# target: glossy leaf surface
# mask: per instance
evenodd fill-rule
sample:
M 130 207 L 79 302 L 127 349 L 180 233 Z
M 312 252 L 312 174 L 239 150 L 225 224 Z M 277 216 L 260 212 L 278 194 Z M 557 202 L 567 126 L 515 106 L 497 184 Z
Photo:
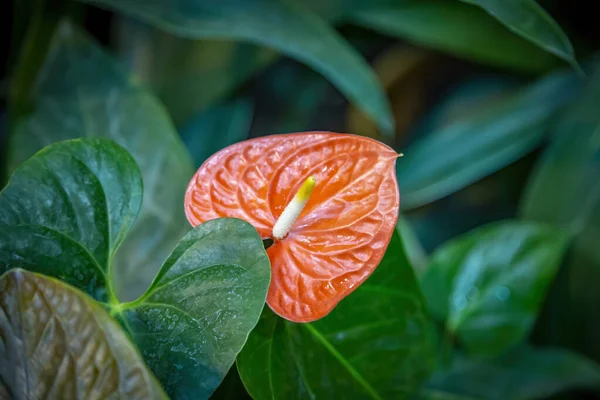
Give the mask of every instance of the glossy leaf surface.
M 565 333 L 572 338 L 560 345 L 570 345 L 600 361 L 600 345 L 597 339 L 600 334 L 600 327 L 596 322 L 600 298 L 595 284 L 600 278 L 600 251 L 597 240 L 600 227 L 600 166 L 600 117 L 596 108 L 600 100 L 600 71 L 597 67 L 581 95 L 569 108 L 553 129 L 553 140 L 533 174 L 523 200 L 522 214 L 525 218 L 555 225 L 567 232 L 574 239 L 567 259 L 565 275 L 565 293 L 557 300 L 568 315 L 569 321 L 554 323 L 554 333 L 561 337 Z
M 517 70 L 536 72 L 546 70 L 556 64 L 556 60 L 553 56 L 514 34 L 483 11 L 455 0 L 405 0 L 398 1 L 392 6 L 368 8 L 351 14 L 351 20 L 356 24 L 407 40 L 481 63 Z
M 578 68 L 573 48 L 567 36 L 560 27 L 544 9 L 534 0 L 460 0 L 464 2 L 479 6 L 515 33 L 528 40 L 545 50 L 563 59 Z
M 132 157 L 121 147 L 106 139 L 90 139 L 61 142 L 48 147 L 23 164 L 16 170 L 8 184 L 0 193 L 0 273 L 15 267 L 26 269 L 56 277 L 84 291 L 100 301 L 108 301 L 110 292 L 111 260 L 133 224 L 141 205 L 142 197 L 142 184 L 138 169 Z
M 114 297 L 111 285 L 112 255 L 132 223 L 141 200 L 141 179 L 133 159 L 125 150 L 108 139 L 88 138 L 68 141 L 49 146 L 18 168 L 9 184 L 0 195 L 0 264 L 3 268 L 20 267 L 40 272 L 71 282 L 103 302 L 113 315 L 120 319 L 147 363 L 172 398 L 207 398 L 224 377 L 257 321 L 264 306 L 270 275 L 269 261 L 260 236 L 250 224 L 237 219 L 221 219 L 208 222 L 194 229 L 183 238 L 164 264 L 151 287 L 142 298 L 130 303 L 119 303 Z
M 151 94 L 135 84 L 107 55 L 82 32 L 67 24 L 62 24 L 54 40 L 48 56 L 35 84 L 34 99 L 36 103 L 35 111 L 17 127 L 11 138 L 9 159 L 12 170 L 43 147 L 53 142 L 85 136 L 109 137 L 130 152 L 140 168 L 144 182 L 144 203 L 132 231 L 114 257 L 116 293 L 123 299 L 131 300 L 143 293 L 161 264 L 184 233 L 189 230 L 181 206 L 186 184 L 193 172 L 191 160 L 162 107 Z
M 92 398 L 163 399 L 167 397 L 135 348 L 115 321 L 94 301 L 72 287 L 51 278 L 14 268 L 0 277 L 0 335 L 2 342 L 0 349 L 0 398 L 17 400 L 49 398 L 75 399 Z M 6 398 L 2 393 L 10 393 Z
M 581 388 L 600 389 L 600 366 L 579 355 L 562 349 L 544 348 L 533 348 L 526 346 L 520 346 L 492 360 L 478 361 L 470 360 L 463 356 L 457 356 L 449 370 L 436 373 L 430 379 L 418 398 L 430 400 L 456 399 L 461 400 L 514 400 L 548 398 L 567 390 Z
M 567 238 L 557 230 L 536 223 L 508 221 L 483 226 L 448 242 L 434 253 L 429 266 L 422 278 L 422 287 L 432 312 L 439 319 L 445 321 L 446 327 L 471 353 L 496 355 L 523 340 L 530 331 L 538 311 L 566 250 Z
M 150 367 L 161 381 L 169 395 L 175 399 L 206 398 L 213 392 L 227 373 L 245 342 L 249 332 L 256 324 L 264 304 L 270 277 L 269 262 L 261 240 L 255 229 L 248 223 L 235 219 L 220 219 L 207 222 L 195 228 L 184 237 L 164 264 L 148 291 L 142 298 L 124 306 L 120 317 Z
M 252 397 L 257 400 L 277 398 L 309 399 L 314 398 L 347 398 L 374 399 L 405 398 L 427 376 L 432 366 L 434 354 L 432 346 L 431 327 L 424 302 L 413 273 L 404 253 L 402 242 L 398 234 L 394 234 L 385 256 L 376 270 L 356 291 L 346 298 L 326 317 L 316 322 L 298 324 L 286 321 L 266 309 L 256 329 L 251 332 L 248 342 L 238 357 L 237 363 L 241 378 Z
M 427 135 L 403 150 L 406 154 L 397 165 L 397 174 L 403 197 L 402 201 L 403 209 L 412 209 L 442 198 L 506 166 L 535 149 L 545 137 L 549 129 L 556 111 L 573 97 L 581 86 L 581 82 L 572 72 L 559 72 L 547 76 L 514 94 L 478 112 L 473 113 Z
M 216 2 L 212 0 L 185 0 L 174 3 L 169 0 L 154 0 L 141 6 L 136 0 L 83 0 L 90 3 L 116 10 L 150 23 L 179 36 L 194 39 L 218 39 L 241 40 L 262 45 L 279 51 L 306 64 L 322 74 L 353 102 L 374 119 L 383 132 L 391 133 L 394 124 L 389 105 L 380 84 L 368 65 L 328 23 L 312 12 L 301 3 L 287 0 L 221 0 Z
M 258 231 L 262 238 L 270 238 L 276 221 L 306 179 L 313 175 L 317 184 L 307 204 L 287 237 L 276 241 L 268 250 L 273 275 L 267 300 L 268 304 L 278 314 L 295 322 L 305 322 L 318 319 L 330 312 L 338 302 L 350 293 L 370 275 L 383 257 L 398 217 L 399 197 L 394 167 L 397 154 L 390 148 L 374 140 L 353 135 L 317 132 L 299 134 L 275 135 L 247 141 L 233 145 L 212 156 L 198 171 L 188 186 L 185 203 L 188 220 L 194 225 L 220 217 L 235 217 L 250 222 Z

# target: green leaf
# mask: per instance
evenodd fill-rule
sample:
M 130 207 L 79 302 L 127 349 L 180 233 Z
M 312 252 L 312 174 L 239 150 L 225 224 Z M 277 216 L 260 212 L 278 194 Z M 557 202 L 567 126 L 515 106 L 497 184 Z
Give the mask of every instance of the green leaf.
M 142 183 L 137 165 L 130 155 L 121 147 L 106 139 L 88 138 L 57 143 L 44 149 L 17 169 L 8 184 L 0 193 L 0 273 L 12 268 L 18 267 L 57 277 L 89 294 L 99 301 L 105 301 L 114 296 L 110 291 L 111 260 L 133 224 L 141 206 L 142 196 Z
M 200 112 L 229 95 L 239 86 L 262 69 L 273 63 L 278 57 L 277 53 L 269 49 L 249 44 L 230 41 L 192 40 L 174 36 L 148 25 L 127 18 L 117 17 L 117 36 L 119 58 L 147 84 L 151 86 L 160 97 L 178 127 L 187 125 Z
M 59 281 L 23 270 L 13 269 L 0 277 L 0 354 L 0 397 L 4 399 L 91 398 L 167 399 L 159 384 L 119 326 L 99 305 L 79 291 Z
M 406 0 L 389 7 L 375 7 L 359 11 L 351 15 L 351 21 L 359 25 L 436 49 L 477 62 L 510 69 L 532 72 L 547 70 L 557 63 L 553 56 L 511 32 L 484 12 L 474 7 L 456 1 L 440 0 Z
M 429 373 L 433 359 L 431 327 L 420 292 L 413 273 L 404 253 L 402 241 L 398 235 L 394 234 L 382 262 L 372 275 L 353 293 L 345 299 L 326 317 L 313 323 L 297 324 L 284 320 L 266 309 L 257 327 L 251 333 L 247 343 L 237 359 L 238 370 L 246 388 L 254 399 L 291 398 L 341 398 L 349 396 L 356 398 L 401 398 L 410 393 Z
M 600 334 L 600 327 L 596 322 L 600 299 L 595 283 L 600 279 L 600 249 L 597 242 L 598 232 L 600 228 L 600 167 L 600 116 L 597 111 L 597 106 L 600 101 L 600 70 L 597 66 L 595 71 L 587 86 L 579 97 L 569 108 L 562 119 L 558 121 L 553 130 L 553 141 L 544 154 L 529 183 L 522 203 L 522 216 L 529 219 L 552 224 L 569 233 L 574 240 L 568 256 L 566 276 L 568 288 L 568 295 L 557 302 L 565 309 L 571 319 L 569 325 L 559 322 L 555 329 L 559 331 L 569 330 L 568 335 L 573 337 L 572 343 L 560 343 L 564 345 L 570 345 L 600 360 L 600 344 L 597 339 Z
M 174 3 L 169 0 L 153 0 L 141 6 L 136 0 L 83 0 L 83 1 L 112 9 L 148 22 L 176 35 L 193 39 L 225 39 L 242 40 L 272 48 L 308 65 L 322 74 L 353 102 L 377 122 L 382 131 L 392 134 L 394 124 L 390 107 L 380 83 L 365 61 L 337 32 L 322 19 L 298 2 L 287 0 L 223 0 L 219 1 L 207 0 L 185 0 Z
M 248 138 L 252 121 L 253 105 L 250 100 L 242 99 L 237 99 L 210 108 L 196 116 L 191 122 L 183 127 L 180 131 L 181 136 L 189 151 L 192 156 L 195 165 L 198 167 L 209 157 L 220 150 L 230 145 Z
M 512 31 L 543 49 L 561 58 L 570 64 L 576 69 L 581 70 L 576 60 L 573 48 L 568 38 L 561 28 L 543 8 L 534 0 L 460 0 L 466 3 L 476 5 L 480 7 Z
M 122 305 L 119 316 L 150 367 L 160 380 L 170 396 L 177 399 L 208 398 L 228 372 L 245 342 L 250 331 L 256 324 L 265 303 L 270 277 L 270 264 L 259 235 L 250 224 L 236 219 L 217 219 L 201 224 L 183 238 L 162 267 L 147 293 L 135 302 Z
M 497 102 L 482 110 L 455 122 L 420 139 L 403 151 L 405 155 L 397 164 L 397 175 L 402 194 L 402 210 L 412 209 L 442 198 L 512 163 L 535 149 L 543 140 L 557 110 L 575 95 L 581 84 L 580 80 L 571 72 L 558 72 L 544 78 L 501 101 Z
M 446 324 L 446 328 L 473 354 L 496 355 L 523 340 L 529 333 L 548 289 L 557 271 L 567 246 L 566 238 L 562 233 L 549 227 L 530 222 L 505 221 L 487 225 L 476 229 L 449 242 L 433 253 L 431 262 L 422 279 L 421 284 L 432 313 Z
M 121 321 L 150 367 L 172 398 L 208 398 L 229 370 L 252 328 L 256 325 L 265 301 L 270 278 L 270 264 L 259 235 L 250 224 L 236 219 L 218 219 L 207 222 L 190 231 L 180 242 L 163 265 L 147 292 L 140 299 L 127 303 L 118 303 L 112 294 L 111 286 L 112 258 L 132 223 L 141 201 L 141 181 L 134 160 L 124 149 L 105 138 L 86 138 L 63 142 L 49 146 L 18 168 L 7 187 L 0 194 L 0 264 L 1 268 L 22 267 L 63 279 L 90 293 L 99 301 L 111 300 L 105 306 Z
M 177 241 L 189 228 L 182 206 L 185 189 L 193 171 L 191 160 L 163 108 L 150 93 L 134 83 L 106 54 L 83 33 L 63 22 L 54 39 L 50 52 L 36 82 L 34 96 L 36 103 L 35 111 L 18 126 L 11 136 L 9 159 L 11 170 L 49 143 L 85 136 L 107 137 L 117 142 L 130 152 L 141 169 L 144 185 L 144 203 L 132 232 L 114 256 L 116 293 L 121 299 L 130 300 L 141 294 Z
M 570 389 L 583 388 L 600 388 L 600 367 L 586 358 L 562 349 L 542 348 L 534 348 L 523 346 L 512 350 L 495 359 L 483 361 L 474 361 L 461 356 L 456 357 L 450 369 L 434 374 L 421 392 L 420 399 L 441 400 L 453 399 L 472 400 L 515 400 L 547 398 Z

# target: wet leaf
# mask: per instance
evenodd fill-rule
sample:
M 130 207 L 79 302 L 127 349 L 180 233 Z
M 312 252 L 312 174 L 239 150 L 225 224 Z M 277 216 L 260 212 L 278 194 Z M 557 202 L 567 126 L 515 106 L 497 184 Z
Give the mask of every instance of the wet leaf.
M 195 225 L 218 217 L 235 217 L 250 222 L 264 239 L 272 237 L 274 224 L 308 177 L 314 177 L 317 183 L 301 214 L 286 237 L 276 241 L 267 251 L 271 261 L 273 276 L 267 300 L 269 307 L 279 315 L 296 322 L 314 321 L 328 314 L 338 302 L 358 287 L 376 268 L 384 254 L 398 218 L 399 196 L 394 170 L 397 153 L 380 142 L 354 135 L 320 132 L 309 132 L 298 134 L 274 135 L 247 141 L 228 147 L 211 157 L 197 172 L 188 187 L 185 203 L 186 213 L 191 224 Z
M 351 15 L 351 20 L 358 25 L 374 29 L 383 33 L 398 37 L 480 63 L 523 71 L 536 72 L 547 70 L 556 64 L 556 59 L 550 54 L 516 35 L 483 11 L 457 1 L 439 0 L 404 0 L 390 7 L 378 7 L 362 10 Z
M 23 164 L 16 170 L 8 184 L 0 193 L 0 273 L 12 268 L 23 268 L 56 277 L 84 291 L 100 301 L 105 301 L 112 297 L 110 278 L 114 271 L 111 260 L 131 228 L 140 209 L 142 198 L 142 184 L 137 166 L 134 160 L 124 149 L 107 139 L 87 138 L 58 143 L 48 147 Z
M 367 64 L 361 57 L 329 24 L 300 3 L 287 0 L 222 0 L 217 2 L 210 0 L 186 0 L 175 3 L 168 0 L 155 0 L 150 4 L 141 7 L 136 0 L 83 0 L 89 3 L 112 9 L 145 21 L 176 35 L 193 39 L 218 39 L 241 40 L 262 45 L 274 49 L 308 65 L 325 76 L 329 80 L 354 103 L 375 120 L 382 131 L 391 134 L 394 124 L 389 105 L 381 85 Z
M 113 294 L 111 276 L 115 275 L 113 256 L 139 209 L 141 198 L 141 179 L 133 158 L 122 148 L 105 138 L 85 138 L 58 143 L 44 149 L 17 169 L 10 183 L 0 194 L 0 264 L 2 268 L 21 267 L 41 272 L 71 282 L 103 302 L 113 316 L 119 318 L 152 370 L 172 399 L 207 398 L 214 391 L 233 363 L 249 332 L 256 324 L 264 305 L 270 277 L 269 261 L 258 233 L 249 223 L 233 219 L 221 219 L 208 222 L 190 231 L 180 242 L 160 270 L 150 288 L 140 299 L 127 303 L 118 303 Z
M 570 389 L 583 388 L 600 388 L 600 367 L 586 358 L 562 349 L 544 348 L 534 348 L 526 346 L 520 346 L 492 360 L 474 361 L 462 356 L 457 356 L 449 370 L 438 372 L 432 376 L 426 386 L 417 398 L 425 400 L 447 399 L 468 400 L 517 400 L 547 398 Z
M 581 81 L 571 72 L 557 72 L 541 79 L 506 98 L 421 138 L 402 151 L 404 155 L 397 164 L 397 171 L 399 184 L 402 190 L 402 202 L 403 210 L 412 209 L 442 198 L 512 163 L 535 149 L 545 137 L 557 110 L 572 98 L 581 86 Z
M 568 38 L 561 28 L 543 8 L 534 0 L 460 0 L 466 3 L 472 4 L 480 7 L 503 24 L 512 31 L 543 49 L 561 58 L 571 64 L 577 69 L 579 69 L 575 56 L 573 48 Z
M 472 354 L 496 355 L 523 340 L 530 331 L 549 287 L 557 271 L 567 246 L 566 237 L 558 231 L 546 226 L 530 222 L 507 221 L 486 225 L 450 241 L 434 252 L 429 266 L 422 277 L 422 287 L 434 316 L 445 322 L 447 328 Z
M 297 324 L 284 320 L 266 309 L 256 329 L 251 332 L 247 344 L 239 355 L 237 362 L 240 375 L 248 391 L 254 399 L 291 398 L 302 399 L 307 398 L 405 398 L 431 371 L 434 356 L 432 344 L 431 327 L 415 277 L 403 251 L 403 245 L 398 234 L 394 234 L 385 256 L 376 270 L 356 291 L 346 298 L 325 318 L 311 323 Z
M 139 354 L 118 325 L 98 304 L 77 290 L 59 281 L 19 269 L 13 269 L 0 277 L 0 335 L 2 342 L 0 349 L 0 397 L 4 399 L 87 398 L 167 399 L 156 379 L 147 368 Z
M 256 230 L 246 222 L 234 219 L 220 219 L 207 222 L 195 228 L 182 239 L 162 267 L 147 293 L 135 302 L 123 305 L 119 316 L 150 367 L 162 383 L 168 394 L 175 399 L 208 398 L 228 372 L 245 342 L 250 331 L 256 324 L 264 304 L 270 277 L 269 261 Z
M 63 140 L 85 136 L 107 137 L 115 141 L 130 152 L 141 169 L 144 185 L 144 203 L 131 233 L 114 256 L 116 293 L 121 299 L 130 300 L 141 294 L 177 241 L 189 229 L 181 206 L 186 183 L 193 172 L 191 160 L 163 108 L 150 93 L 137 85 L 117 66 L 112 58 L 108 56 L 82 32 L 67 24 L 62 25 L 53 41 L 52 47 L 35 85 L 34 97 L 36 101 L 35 111 L 18 126 L 11 136 L 9 160 L 12 169 L 46 145 Z

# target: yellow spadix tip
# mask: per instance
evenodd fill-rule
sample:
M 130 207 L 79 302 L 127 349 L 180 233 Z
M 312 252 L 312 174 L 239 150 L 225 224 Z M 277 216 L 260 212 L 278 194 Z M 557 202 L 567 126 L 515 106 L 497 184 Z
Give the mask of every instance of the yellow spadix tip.
M 296 195 L 297 200 L 303 202 L 305 202 L 310 196 L 311 195 L 316 183 L 316 179 L 312 176 L 310 176 L 310 177 L 306 179 L 298 191 Z

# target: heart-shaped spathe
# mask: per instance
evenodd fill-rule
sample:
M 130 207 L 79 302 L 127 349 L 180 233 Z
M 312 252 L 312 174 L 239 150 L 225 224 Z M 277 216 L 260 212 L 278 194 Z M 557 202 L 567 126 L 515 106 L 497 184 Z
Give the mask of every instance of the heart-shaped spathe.
M 215 218 L 232 217 L 247 221 L 255 227 L 263 239 L 271 238 L 274 225 L 305 180 L 311 176 L 316 179 L 316 185 L 305 207 L 285 238 L 276 241 L 266 250 L 271 261 L 272 277 L 266 301 L 273 311 L 284 318 L 296 322 L 309 322 L 324 317 L 345 297 L 358 287 L 374 270 L 382 259 L 396 225 L 399 209 L 399 194 L 395 172 L 395 164 L 398 154 L 389 147 L 375 140 L 354 135 L 325 132 L 308 132 L 292 134 L 275 135 L 249 140 L 232 145 L 213 155 L 200 167 L 189 184 L 185 198 L 185 209 L 188 220 L 194 226 Z

